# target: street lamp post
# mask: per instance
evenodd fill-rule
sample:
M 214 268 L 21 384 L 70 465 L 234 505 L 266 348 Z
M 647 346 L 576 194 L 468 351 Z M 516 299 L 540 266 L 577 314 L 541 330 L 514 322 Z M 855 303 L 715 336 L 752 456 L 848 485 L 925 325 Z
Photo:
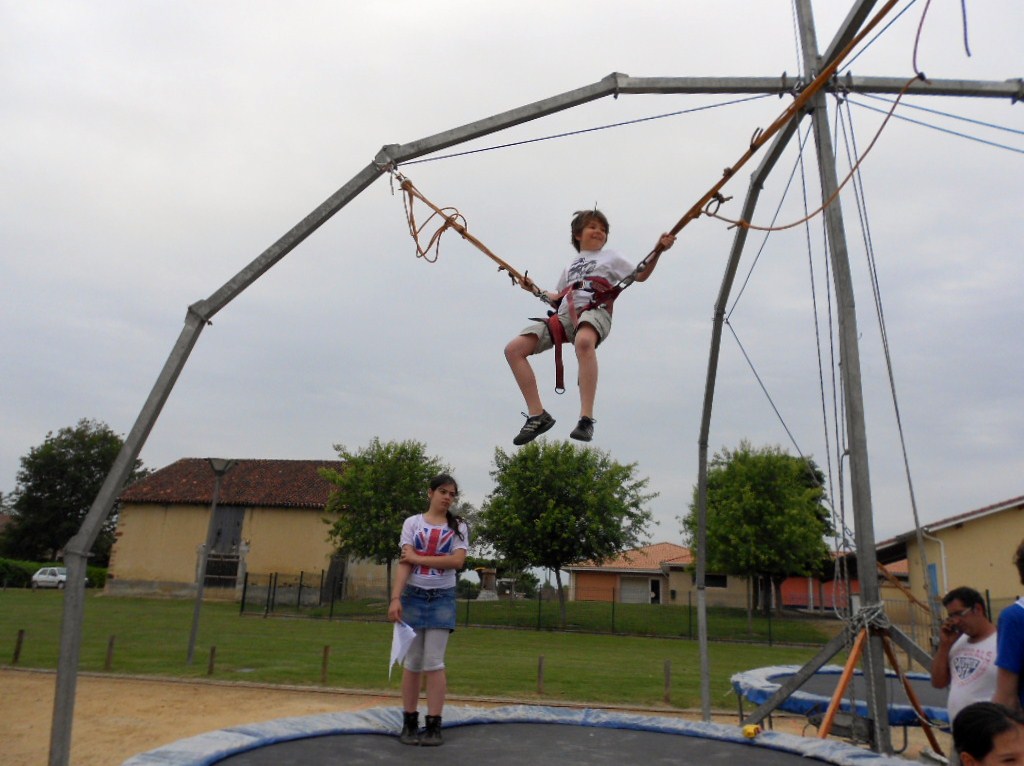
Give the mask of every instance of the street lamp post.
M 219 498 L 222 478 L 235 464 L 234 460 L 215 458 L 208 458 L 209 463 L 215 475 L 215 480 L 206 539 L 201 549 L 197 577 L 196 597 L 187 653 L 187 664 L 191 665 L 193 661 L 195 645 L 197 637 L 201 606 L 203 598 L 208 556 L 213 543 L 213 536 L 215 532 L 215 513 Z

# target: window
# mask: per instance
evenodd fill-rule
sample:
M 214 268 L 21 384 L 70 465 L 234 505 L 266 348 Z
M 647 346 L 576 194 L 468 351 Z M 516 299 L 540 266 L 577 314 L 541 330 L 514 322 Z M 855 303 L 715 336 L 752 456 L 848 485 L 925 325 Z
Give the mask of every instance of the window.
M 727 575 L 723 574 L 717 574 L 705 573 L 705 588 L 721 588 L 723 589 L 728 587 Z M 696 574 L 694 571 L 691 575 L 691 579 L 694 584 L 696 584 Z

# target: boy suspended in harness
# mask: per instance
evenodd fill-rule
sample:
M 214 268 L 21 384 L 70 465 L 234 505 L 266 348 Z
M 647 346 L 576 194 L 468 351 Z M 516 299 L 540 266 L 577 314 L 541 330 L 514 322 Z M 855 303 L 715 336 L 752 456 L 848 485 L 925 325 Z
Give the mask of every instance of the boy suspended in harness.
M 547 319 L 541 319 L 523 329 L 505 348 L 505 355 L 528 408 L 526 423 L 512 442 L 517 445 L 526 444 L 551 428 L 556 420 L 544 409 L 529 356 L 555 347 L 556 356 L 556 390 L 564 390 L 561 374 L 561 342 L 572 342 L 577 355 L 580 396 L 580 418 L 570 437 L 580 441 L 589 441 L 593 438 L 594 408 L 598 375 L 596 348 L 610 334 L 613 302 L 619 291 L 618 283 L 634 272 L 634 265 L 614 251 L 604 249 L 609 229 L 607 218 L 598 210 L 577 211 L 571 223 L 572 243 L 578 254 L 563 271 L 555 291 L 546 294 L 557 311 Z M 646 261 L 644 270 L 635 274 L 635 281 L 643 282 L 651 276 L 661 251 L 669 249 L 676 239 L 672 234 L 663 234 L 658 245 L 659 251 Z M 532 280 L 525 278 L 521 286 L 530 292 L 535 288 Z

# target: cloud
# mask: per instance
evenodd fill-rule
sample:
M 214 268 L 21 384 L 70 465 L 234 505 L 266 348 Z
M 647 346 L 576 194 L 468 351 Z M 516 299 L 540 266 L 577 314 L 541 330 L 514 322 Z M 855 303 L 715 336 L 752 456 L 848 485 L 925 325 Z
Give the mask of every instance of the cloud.
M 794 76 L 798 70 L 788 5 L 733 1 L 703 6 L 594 2 L 586 10 L 543 2 L 473 4 L 448 0 L 436 4 L 108 3 L 99 15 L 75 3 L 5 4 L 0 11 L 0 120 L 5 138 L 0 213 L 6 251 L 0 288 L 4 309 L 0 346 L 5 362 L 0 486 L 13 490 L 19 458 L 52 431 L 91 416 L 127 434 L 181 328 L 187 305 L 212 294 L 374 158 L 382 144 L 409 142 L 597 81 L 614 70 L 638 76 Z M 399 199 L 382 178 L 221 311 L 203 333 L 141 456 L 153 468 L 185 456 L 325 458 L 339 442 L 355 448 L 373 438 L 418 439 L 454 466 L 470 503 L 484 499 L 494 446 L 508 447 L 523 406 L 502 358 L 502 345 L 541 307 L 451 233 L 433 266 L 415 258 Z M 941 518 L 1019 494 L 1021 349 L 1019 155 L 893 121 L 862 168 L 867 212 L 904 426 L 924 520 Z M 744 151 L 754 129 L 768 125 L 787 103 L 775 97 L 593 132 L 577 131 L 709 105 L 718 97 L 627 95 L 605 99 L 471 143 L 465 150 L 567 133 L 561 138 L 403 168 L 430 198 L 463 211 L 475 236 L 544 285 L 553 284 L 565 258 L 569 214 L 596 201 L 612 218 L 611 246 L 637 260 Z M 602 350 L 596 445 L 650 477 L 660 539 L 674 539 L 693 486 L 713 309 L 733 235 L 725 225 L 703 218 L 687 227 L 650 282 L 630 288 L 617 306 L 615 330 Z M 783 419 L 776 415 L 730 332 L 724 339 L 709 445 L 712 451 L 744 439 L 790 447 L 787 427 L 820 464 L 839 449 L 822 421 L 834 421 L 827 274 L 819 220 L 801 231 L 771 235 L 730 321 Z M 912 524 L 858 216 L 852 197 L 843 196 L 856 293 L 878 537 L 905 531 Z M 918 56 L 929 76 L 1001 80 L 1017 76 L 1015 3 L 997 2 L 970 11 L 971 58 L 963 53 L 958 9 L 932 9 Z M 853 62 L 855 74 L 909 76 L 917 17 L 907 14 Z M 1019 122 L 1019 105 L 972 99 L 916 99 L 917 103 L 1005 126 Z M 559 421 L 551 438 L 564 438 L 578 414 L 576 396 L 551 393 L 551 359 L 536 364 L 546 402 Z M 755 220 L 770 219 L 797 157 L 791 151 L 766 184 Z M 818 43 L 824 45 L 847 9 L 818 4 Z M 882 118 L 856 105 L 851 110 L 862 149 Z M 754 161 L 729 184 L 726 214 L 738 213 Z M 825 394 L 819 376 L 808 263 L 814 263 Z M 744 279 L 761 239 L 752 237 L 740 268 Z M 791 192 L 780 220 L 798 217 L 802 208 Z

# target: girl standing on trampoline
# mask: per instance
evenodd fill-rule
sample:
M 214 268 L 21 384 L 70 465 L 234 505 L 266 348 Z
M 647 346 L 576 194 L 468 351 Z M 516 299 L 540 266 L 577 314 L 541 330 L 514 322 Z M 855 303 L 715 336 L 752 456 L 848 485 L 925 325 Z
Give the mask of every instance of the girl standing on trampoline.
M 417 632 L 403 662 L 402 694 L 404 717 L 400 740 L 403 744 L 429 746 L 442 745 L 442 712 L 446 694 L 445 651 L 448 639 L 456 624 L 456 572 L 464 566 L 468 548 L 468 528 L 464 520 L 451 512 L 450 507 L 458 498 L 458 485 L 449 474 L 440 474 L 429 481 L 427 512 L 407 517 L 403 525 L 400 541 L 401 554 L 387 617 L 393 622 L 402 620 Z M 418 721 L 418 704 L 421 682 L 426 677 L 427 712 L 424 732 L 420 735 Z

